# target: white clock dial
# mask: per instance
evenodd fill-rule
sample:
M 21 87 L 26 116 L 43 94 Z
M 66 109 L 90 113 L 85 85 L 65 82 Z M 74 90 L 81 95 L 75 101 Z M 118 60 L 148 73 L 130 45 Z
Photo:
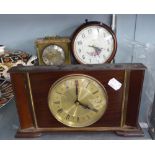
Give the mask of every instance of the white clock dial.
M 73 48 L 75 57 L 82 63 L 85 64 L 100 64 L 104 63 L 110 58 L 113 53 L 114 49 L 114 44 L 115 44 L 113 36 L 106 28 L 100 26 L 94 25 L 90 26 L 88 26 L 79 31 L 74 40 L 74 43 Z

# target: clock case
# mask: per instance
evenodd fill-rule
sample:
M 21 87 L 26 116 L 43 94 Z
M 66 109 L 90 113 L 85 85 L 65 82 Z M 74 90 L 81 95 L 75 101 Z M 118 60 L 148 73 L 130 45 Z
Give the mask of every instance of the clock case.
M 81 25 L 76 29 L 72 35 L 71 40 L 71 50 L 75 59 L 76 62 L 77 60 L 77 63 L 83 64 L 76 56 L 74 49 L 74 47 L 75 39 L 78 33 L 83 29 L 89 26 L 99 26 L 104 28 L 112 35 L 114 42 L 114 48 L 111 55 L 107 61 L 103 63 L 109 63 L 113 60 L 117 50 L 117 39 L 115 34 L 111 28 L 107 25 L 101 22 L 97 21 L 89 21 L 85 20 L 87 21 Z
M 48 37 L 37 39 L 35 42 L 37 52 L 39 63 L 39 65 L 47 65 L 44 62 L 42 57 L 43 51 L 47 46 L 54 45 L 60 46 L 64 51 L 65 53 L 64 52 L 65 56 L 65 60 L 64 64 L 69 64 L 71 63 L 70 52 L 70 42 L 71 42 L 69 38 L 65 37 L 61 37 L 58 36 L 54 37 Z
M 143 133 L 139 126 L 138 121 L 138 117 L 142 91 L 144 75 L 146 67 L 142 64 L 106 64 L 104 65 L 81 65 L 47 66 L 29 66 L 23 67 L 21 66 L 12 68 L 9 72 L 10 72 L 11 78 L 12 83 L 16 100 L 16 104 L 18 112 L 20 124 L 20 128 L 17 132 L 16 137 L 33 137 L 40 136 L 42 133 L 58 131 L 81 131 L 85 132 L 92 131 L 115 131 L 117 134 L 127 136 L 142 136 Z M 51 113 L 48 104 L 48 93 L 53 83 L 64 76 L 73 74 L 83 74 L 91 76 L 97 79 L 105 88 L 107 92 L 108 98 L 108 106 L 106 111 L 104 115 L 95 123 L 87 127 L 78 128 L 74 128 L 66 126 L 56 120 Z M 113 78 L 119 81 L 122 85 L 120 89 L 116 91 L 108 85 L 109 80 Z

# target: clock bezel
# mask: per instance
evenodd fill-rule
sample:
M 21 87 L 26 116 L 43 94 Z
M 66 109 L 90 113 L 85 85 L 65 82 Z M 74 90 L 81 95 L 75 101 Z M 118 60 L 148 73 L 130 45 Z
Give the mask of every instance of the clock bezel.
M 56 120 L 66 126 L 76 128 L 87 127 L 92 125 L 101 119 L 105 113 L 107 109 L 108 105 L 108 95 L 106 90 L 102 83 L 95 78 L 91 76 L 84 74 L 69 74 L 71 75 L 66 75 L 60 78 L 53 83 L 49 90 L 48 95 L 48 106 L 51 113 Z M 64 79 L 71 77 L 73 76 L 82 76 L 90 79 L 94 81 L 101 87 L 103 92 L 104 92 L 105 96 L 105 102 L 106 100 L 105 107 L 105 108 L 101 115 L 98 118 L 98 119 L 91 121 L 88 122 L 87 125 L 71 125 L 65 122 L 65 124 L 63 120 L 57 119 L 59 118 L 55 115 L 54 114 L 50 107 L 50 94 L 53 88 Z M 90 122 L 92 123 L 89 123 Z
M 91 64 L 89 63 L 84 63 L 76 56 L 76 52 L 77 53 L 74 49 L 75 40 L 80 31 L 81 31 L 85 28 L 91 26 L 97 26 L 101 27 L 105 29 L 112 35 L 114 43 L 114 47 L 112 52 L 110 56 L 105 62 L 99 64 L 110 63 L 112 61 L 116 53 L 117 49 L 117 39 L 115 34 L 109 26 L 101 22 L 97 21 L 89 21 L 91 22 L 87 22 L 78 27 L 74 32 L 71 39 L 71 49 L 74 56 L 78 63 L 83 64 Z

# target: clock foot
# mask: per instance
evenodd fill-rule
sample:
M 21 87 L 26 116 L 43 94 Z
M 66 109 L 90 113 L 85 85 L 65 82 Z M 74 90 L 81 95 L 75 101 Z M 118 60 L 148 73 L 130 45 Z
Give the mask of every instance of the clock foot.
M 136 130 L 132 131 L 118 131 L 114 132 L 119 136 L 130 137 L 143 137 L 144 135 L 143 131 L 141 130 L 143 129 L 138 129 L 135 131 Z
M 25 132 L 18 130 L 16 133 L 15 138 L 36 138 L 41 136 L 43 134 L 40 132 L 27 131 Z

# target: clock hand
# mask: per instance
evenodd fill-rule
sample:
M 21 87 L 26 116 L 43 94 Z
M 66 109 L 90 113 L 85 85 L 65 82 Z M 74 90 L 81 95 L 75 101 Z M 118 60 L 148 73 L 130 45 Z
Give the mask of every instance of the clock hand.
M 92 45 L 88 45 L 88 47 L 91 47 L 95 49 L 95 51 L 102 51 L 103 48 L 100 48 L 96 46 Z
M 78 86 L 79 88 L 78 80 L 75 80 L 75 84 L 76 92 L 76 101 L 75 102 L 79 101 L 78 100 L 79 91 L 78 88 L 79 90 Z
M 100 48 L 92 45 L 88 45 L 88 47 L 92 47 L 95 51 L 96 52 L 92 55 L 96 56 L 97 55 L 100 59 L 100 56 L 99 56 L 103 48 Z
M 89 107 L 89 106 L 82 103 L 78 101 L 78 104 L 85 108 L 86 109 L 93 110 L 91 111 L 98 112 L 98 110 L 94 108 Z

